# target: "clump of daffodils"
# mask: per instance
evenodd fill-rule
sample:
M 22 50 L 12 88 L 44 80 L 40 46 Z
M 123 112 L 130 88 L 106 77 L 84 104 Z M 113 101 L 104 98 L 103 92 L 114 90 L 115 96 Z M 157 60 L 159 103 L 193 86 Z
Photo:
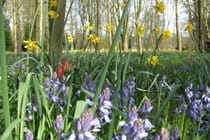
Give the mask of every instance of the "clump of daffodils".
M 152 56 L 148 58 L 148 62 L 154 66 L 156 66 L 158 62 L 158 56 Z
M 59 15 L 56 11 L 56 9 L 58 5 L 58 1 L 56 0 L 50 0 L 49 3 L 49 9 L 48 14 L 50 19 L 54 19 L 58 17 Z
M 100 41 L 100 37 L 94 34 L 90 34 L 88 38 L 94 45 L 99 43 Z
M 167 29 L 168 30 L 163 31 L 162 36 L 163 40 L 165 40 L 169 39 L 172 35 L 171 31 Z
M 193 28 L 193 27 L 192 23 L 188 23 L 186 27 L 186 29 L 188 32 L 192 32 Z
M 107 24 L 106 28 L 109 32 L 113 32 L 114 30 L 114 25 L 112 24 Z
M 156 13 L 158 13 L 162 14 L 163 13 L 165 9 L 165 5 L 164 2 L 159 1 L 159 3 L 158 1 L 155 7 Z
M 140 26 L 138 27 L 137 27 L 136 31 L 139 37 L 140 36 L 145 32 L 145 27 L 144 26 Z
M 24 48 L 25 48 L 29 51 L 31 52 L 39 47 L 38 43 L 37 42 L 37 41 L 28 40 L 24 40 L 23 42 Z

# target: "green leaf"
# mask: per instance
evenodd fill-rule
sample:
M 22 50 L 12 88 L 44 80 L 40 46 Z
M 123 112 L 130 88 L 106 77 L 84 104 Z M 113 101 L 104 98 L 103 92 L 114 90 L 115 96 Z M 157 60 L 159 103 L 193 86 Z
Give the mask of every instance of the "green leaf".
M 11 133 L 14 128 L 21 122 L 23 122 L 23 120 L 18 119 L 16 120 L 7 127 L 7 128 L 2 135 L 0 139 L 1 140 L 7 140 L 7 139 Z
M 77 101 L 76 106 L 75 112 L 74 115 L 74 119 L 78 119 L 86 107 L 86 103 L 87 105 L 86 101 L 84 101 L 80 100 L 82 101 Z

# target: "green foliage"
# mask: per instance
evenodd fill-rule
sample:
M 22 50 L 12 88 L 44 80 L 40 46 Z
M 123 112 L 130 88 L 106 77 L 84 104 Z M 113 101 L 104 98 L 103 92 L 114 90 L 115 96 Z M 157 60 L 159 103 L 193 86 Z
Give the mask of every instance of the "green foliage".
M 5 17 L 5 22 L 4 26 L 5 30 L 5 37 L 6 51 L 13 51 L 14 47 L 13 49 L 12 36 L 10 25 L 10 20 L 6 18 Z

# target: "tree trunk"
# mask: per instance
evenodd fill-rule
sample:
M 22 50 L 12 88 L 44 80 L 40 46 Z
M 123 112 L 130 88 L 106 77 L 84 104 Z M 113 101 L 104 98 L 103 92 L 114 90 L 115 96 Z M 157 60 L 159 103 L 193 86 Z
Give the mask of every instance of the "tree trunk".
M 182 51 L 181 35 L 180 33 L 179 24 L 179 19 L 178 6 L 178 2 L 180 1 L 176 0 L 175 0 L 175 4 L 176 18 L 176 27 L 177 41 L 177 49 L 180 51 Z
M 61 0 L 57 2 L 59 3 L 58 4 L 57 13 L 59 13 L 59 16 L 55 19 L 54 20 L 53 24 L 52 33 L 50 39 L 50 57 L 51 63 L 54 69 L 59 67 L 62 57 L 62 46 L 63 36 L 64 26 L 65 10 L 66 4 L 66 0 Z
M 20 48 L 21 46 L 21 35 L 20 24 L 19 13 L 18 0 L 13 0 L 13 38 L 14 48 L 14 52 L 15 54 L 19 54 L 21 50 Z
M 198 0 L 197 2 L 198 10 L 198 47 L 201 52 L 204 50 L 203 40 L 202 29 L 202 0 Z

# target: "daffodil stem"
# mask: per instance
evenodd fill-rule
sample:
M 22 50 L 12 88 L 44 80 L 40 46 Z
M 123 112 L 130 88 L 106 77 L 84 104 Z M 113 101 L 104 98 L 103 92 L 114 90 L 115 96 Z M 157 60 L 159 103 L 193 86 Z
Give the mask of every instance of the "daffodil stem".
M 3 11 L 2 0 L 0 0 L 0 60 L 1 70 L 0 68 L 2 78 L 0 82 L 1 88 L 1 92 L 3 99 L 3 112 L 5 123 L 5 127 L 10 125 L 11 124 L 10 119 L 9 101 L 8 96 L 8 86 L 7 73 L 6 56 L 6 47 L 5 42 L 4 25 L 4 20 Z M 8 138 L 8 140 L 12 140 L 12 135 L 10 134 Z

